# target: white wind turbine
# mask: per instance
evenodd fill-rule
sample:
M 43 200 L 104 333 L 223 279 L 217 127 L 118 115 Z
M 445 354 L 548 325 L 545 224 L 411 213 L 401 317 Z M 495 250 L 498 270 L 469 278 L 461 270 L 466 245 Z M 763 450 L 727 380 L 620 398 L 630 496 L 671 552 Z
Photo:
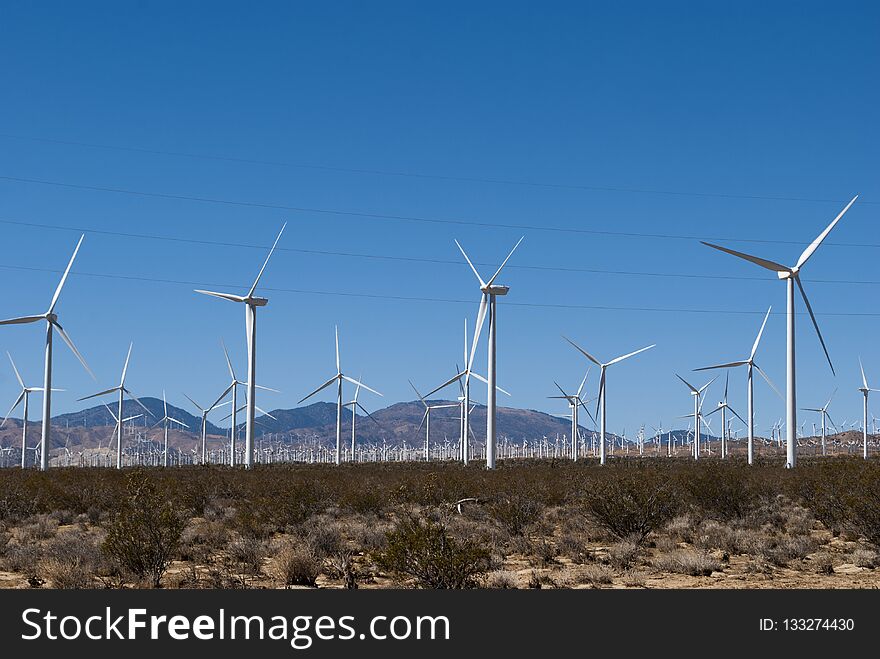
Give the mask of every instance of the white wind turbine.
M 358 381 L 343 374 L 341 370 L 339 348 L 338 325 L 335 330 L 336 360 L 337 373 L 326 382 L 296 403 L 300 404 L 318 393 L 324 389 L 335 383 L 337 384 L 337 412 L 336 435 L 336 465 L 341 464 L 342 435 L 342 413 L 344 405 L 342 395 L 342 386 L 343 380 L 351 383 L 357 386 L 361 386 L 369 391 L 383 397 L 381 393 Z
M 124 418 L 120 422 L 120 418 L 115 414 L 109 406 L 105 403 L 104 405 L 108 412 L 114 420 L 115 424 L 108 446 L 112 442 L 112 438 L 119 430 L 119 434 L 117 437 L 121 436 L 121 429 L 125 422 L 133 420 L 145 416 L 141 414 L 134 415 Z M 121 448 L 117 452 L 117 468 L 121 468 Z M 118 447 L 121 446 L 118 439 L 117 440 Z M 100 447 L 100 441 L 99 443 L 99 449 Z
M 12 366 L 13 370 L 21 388 L 21 392 L 11 407 L 0 425 L 0 429 L 4 426 L 9 417 L 19 404 L 23 401 L 22 438 L 21 461 L 21 468 L 25 469 L 25 462 L 26 440 L 28 424 L 29 398 L 30 393 L 39 392 L 43 390 L 41 387 L 27 387 L 24 383 L 10 354 L 7 350 L 7 354 Z M 51 391 L 64 391 L 60 389 L 54 389 Z
M 656 346 L 656 343 L 616 358 L 606 363 L 602 363 L 568 338 L 564 336 L 562 337 L 582 354 L 595 364 L 600 367 L 600 379 L 597 408 L 597 413 L 600 417 L 600 464 L 604 465 L 606 462 L 606 447 L 605 443 L 606 425 L 606 398 L 605 393 L 606 371 L 607 367 L 623 361 L 631 357 L 648 350 Z
M 779 279 L 786 281 L 787 291 L 787 358 L 786 381 L 786 412 L 787 468 L 796 467 L 797 453 L 796 431 L 797 427 L 795 357 L 795 298 L 794 285 L 798 287 L 833 374 L 834 368 L 800 278 L 802 268 L 842 217 L 857 199 L 857 194 L 827 227 L 802 253 L 794 267 L 788 267 L 775 262 L 702 241 L 705 245 L 751 262 L 776 273 Z
M 869 387 L 867 381 L 862 363 L 859 356 L 859 362 L 863 386 L 858 389 L 862 393 L 864 398 L 863 409 L 863 458 L 868 459 L 868 400 L 869 392 L 873 391 L 876 392 L 880 390 Z
M 826 455 L 826 420 L 837 433 L 838 429 L 834 423 L 828 412 L 828 409 L 837 391 L 836 388 L 824 406 L 820 408 L 802 408 L 806 411 L 811 411 L 820 413 L 821 419 L 821 438 L 822 456 Z
M 461 387 L 462 417 L 460 432 L 460 458 L 466 466 L 470 458 L 469 453 L 468 434 L 466 429 L 470 428 L 469 416 L 474 407 L 470 403 L 470 376 L 489 386 L 488 380 L 472 369 L 468 352 L 467 318 L 464 322 L 464 360 L 465 368 L 450 379 L 426 394 L 424 398 L 428 398 L 433 394 L 458 381 Z M 512 395 L 502 388 L 496 385 L 495 389 L 508 396 Z
M 426 428 L 425 445 L 425 461 L 430 460 L 430 415 L 432 410 L 459 407 L 459 403 L 440 404 L 430 405 L 424 397 L 419 392 L 411 380 L 408 380 L 412 388 L 425 408 L 425 412 L 416 431 L 418 433 L 423 424 Z
M 169 422 L 174 423 L 185 428 L 189 428 L 189 426 L 182 422 L 168 415 L 166 396 L 164 389 L 163 391 L 163 402 L 164 416 L 154 426 L 162 423 L 164 427 L 164 440 L 163 463 L 163 467 L 168 467 L 168 436 Z
M 572 411 L 572 431 L 571 429 L 572 444 L 571 457 L 573 461 L 578 461 L 578 443 L 579 435 L 578 406 L 583 408 L 595 425 L 595 420 L 586 405 L 584 400 L 581 395 L 586 381 L 590 371 L 589 367 L 576 393 L 572 395 L 566 393 L 558 383 L 554 381 L 554 384 L 562 395 L 560 396 L 550 396 L 551 399 L 563 399 L 567 401 Z
M 286 222 L 279 232 L 251 288 L 245 296 L 196 289 L 195 292 L 245 304 L 246 318 L 246 330 L 248 365 L 248 373 L 246 403 L 246 409 L 245 467 L 250 469 L 253 465 L 254 441 L 255 400 L 256 378 L 256 308 L 268 304 L 268 299 L 263 297 L 255 297 L 254 292 L 286 226 Z
M 476 349 L 481 333 L 483 323 L 488 312 L 489 319 L 488 338 L 487 396 L 486 468 L 491 469 L 495 468 L 496 448 L 496 343 L 497 321 L 496 296 L 506 296 L 510 287 L 494 284 L 496 278 L 525 237 L 521 237 L 493 275 L 488 281 L 484 281 L 457 240 L 456 244 L 480 283 L 481 297 L 470 355 L 467 362 L 466 383 L 471 371 Z
M 352 434 L 351 439 L 351 461 L 356 461 L 356 430 L 357 408 L 362 411 L 380 428 L 382 428 L 381 424 L 374 418 L 358 400 L 361 385 L 359 383 L 356 387 L 353 399 L 344 405 L 346 407 L 351 407 L 352 414 L 351 429 Z M 363 378 L 361 376 L 359 380 Z
M 80 401 L 118 392 L 118 401 L 117 414 L 113 415 L 116 420 L 122 418 L 123 412 L 123 403 L 125 394 L 135 401 L 152 417 L 152 414 L 143 404 L 125 385 L 125 380 L 133 346 L 132 342 L 126 357 L 119 385 L 103 391 L 78 399 Z M 116 457 L 117 461 L 116 468 L 122 469 L 122 424 L 117 423 L 117 446 Z
M 228 388 L 216 401 L 207 408 L 203 408 L 185 393 L 183 395 L 200 411 L 202 416 L 201 425 L 201 460 L 200 464 L 206 464 L 206 435 L 207 417 L 213 410 L 231 403 L 233 401 L 220 402 L 227 394 L 229 390 Z
M 725 383 L 723 398 L 715 409 L 704 416 L 707 417 L 719 411 L 721 412 L 721 458 L 728 458 L 728 423 L 726 415 L 727 409 L 742 422 L 747 423 L 729 404 L 728 399 L 729 373 L 728 372 Z
M 744 360 L 695 369 L 697 371 L 734 368 L 741 366 L 747 366 L 747 383 L 748 387 L 747 400 L 747 412 L 748 420 L 746 424 L 748 431 L 748 443 L 747 448 L 748 464 L 753 464 L 754 450 L 754 406 L 753 369 L 757 371 L 777 394 L 782 398 L 781 394 L 765 372 L 755 363 L 755 355 L 772 308 L 772 305 L 768 310 L 755 340 L 749 357 Z
M 20 317 L 0 321 L 0 325 L 34 323 L 45 319 L 47 325 L 45 349 L 45 365 L 43 391 L 44 395 L 43 404 L 42 432 L 39 446 L 40 462 L 40 469 L 45 471 L 48 467 L 48 446 L 51 427 L 52 357 L 52 350 L 53 330 L 57 330 L 59 334 L 92 378 L 96 378 L 82 356 L 58 321 L 58 316 L 54 311 L 61 292 L 84 238 L 84 233 L 80 238 L 68 264 L 55 291 L 47 311 L 43 314 Z
M 699 460 L 700 442 L 700 422 L 702 419 L 701 411 L 704 397 L 703 395 L 710 385 L 716 380 L 718 375 L 702 387 L 698 389 L 683 379 L 680 375 L 676 375 L 689 389 L 694 399 L 694 420 L 695 430 L 693 448 L 693 455 L 695 460 Z M 681 418 L 685 418 L 689 415 L 687 415 Z

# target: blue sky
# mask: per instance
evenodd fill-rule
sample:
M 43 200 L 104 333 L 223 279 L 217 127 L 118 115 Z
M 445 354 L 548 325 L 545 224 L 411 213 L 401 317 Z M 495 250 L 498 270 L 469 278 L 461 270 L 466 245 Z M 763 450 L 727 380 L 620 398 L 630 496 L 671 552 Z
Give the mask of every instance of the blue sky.
M 701 246 L 698 236 L 789 264 L 855 193 L 863 195 L 802 274 L 839 375 L 833 380 L 806 315 L 798 317 L 799 406 L 817 406 L 840 386 L 832 411 L 836 421 L 860 416 L 857 356 L 880 384 L 880 352 L 870 333 L 879 316 L 875 315 L 878 193 L 877 125 L 880 10 L 872 3 L 258 3 L 41 3 L 5 4 L 0 17 L 0 209 L 2 318 L 43 311 L 73 246 L 78 233 L 39 225 L 90 229 L 58 308 L 61 320 L 99 377 L 93 383 L 59 341 L 56 354 L 54 414 L 79 408 L 75 398 L 116 383 L 129 340 L 136 343 L 128 383 L 139 395 L 162 395 L 183 407 L 182 391 L 205 402 L 227 384 L 219 341 L 223 336 L 244 372 L 244 309 L 192 293 L 192 282 L 233 292 L 246 292 L 282 221 L 289 224 L 260 288 L 271 302 L 259 312 L 258 380 L 284 393 L 260 395 L 261 408 L 289 407 L 333 373 L 333 326 L 340 325 L 343 369 L 386 394 L 362 399 L 369 408 L 411 398 L 407 377 L 426 389 L 449 377 L 461 353 L 463 317 L 473 323 L 480 291 L 452 241 L 455 237 L 490 272 L 522 234 L 526 238 L 501 278 L 512 289 L 499 314 L 499 377 L 512 405 L 560 413 L 552 381 L 576 387 L 587 363 L 559 337 L 564 332 L 604 360 L 654 342 L 658 348 L 609 370 L 608 407 L 611 431 L 670 420 L 691 408 L 688 393 L 673 373 L 747 355 L 766 307 L 784 311 L 784 286 L 769 273 Z M 42 329 L 32 325 L 0 328 L 0 348 L 11 351 L 30 384 L 41 381 Z M 784 384 L 784 321 L 773 315 L 757 360 L 781 388 Z M 760 380 L 756 387 L 759 432 L 785 414 L 781 403 Z M 745 416 L 745 373 L 733 372 L 730 403 Z M 10 368 L 0 367 L 0 402 L 18 393 Z M 221 203 L 102 191 L 95 188 L 235 202 Z M 440 220 L 427 222 L 327 213 L 319 210 Z M 325 252 L 397 257 L 390 259 L 332 255 Z M 477 367 L 485 372 L 485 347 L 480 346 Z

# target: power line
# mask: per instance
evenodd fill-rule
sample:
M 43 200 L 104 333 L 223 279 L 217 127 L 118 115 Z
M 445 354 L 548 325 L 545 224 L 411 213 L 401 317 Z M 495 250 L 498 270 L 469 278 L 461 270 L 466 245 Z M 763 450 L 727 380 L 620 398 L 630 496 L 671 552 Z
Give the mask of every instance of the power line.
M 201 245 L 255 249 L 263 250 L 268 249 L 269 245 L 264 245 L 179 237 L 165 235 L 114 231 L 84 227 L 74 227 L 45 223 L 30 222 L 0 218 L 0 224 L 101 235 L 142 240 L 152 240 Z M 554 272 L 668 278 L 705 279 L 740 281 L 755 281 L 768 282 L 773 280 L 767 277 L 755 276 L 701 274 L 619 270 L 535 265 L 511 264 L 506 268 L 513 269 Z M 275 251 L 312 255 L 426 264 L 462 266 L 464 262 L 459 260 L 339 251 L 297 248 L 278 246 Z M 803 281 L 811 283 L 857 285 L 880 285 L 880 280 L 803 279 Z M 476 266 L 497 267 L 497 263 L 475 262 Z
M 495 223 L 491 222 L 380 213 L 296 206 L 250 201 L 240 201 L 200 196 L 153 192 L 114 187 L 71 183 L 50 180 L 0 175 L 0 180 L 56 187 L 178 201 L 186 201 L 229 206 L 281 210 L 290 212 L 351 217 L 416 223 L 511 229 L 533 231 L 639 238 L 685 240 L 708 240 L 726 242 L 803 245 L 808 244 L 802 241 L 737 238 L 733 237 L 712 237 L 676 234 L 625 232 L 539 225 Z M 846 247 L 862 247 L 879 248 L 880 244 L 862 243 L 829 243 L 825 244 Z
M 352 174 L 361 174 L 459 182 L 480 183 L 497 185 L 623 193 L 628 193 L 711 198 L 826 203 L 846 203 L 847 200 L 766 195 L 758 195 L 653 189 L 624 186 L 570 184 L 489 177 L 475 177 L 365 168 L 360 168 L 248 158 L 223 155 L 214 155 L 85 142 L 78 141 L 0 133 L 1 138 L 43 143 L 127 152 L 224 162 L 302 169 Z M 878 202 L 863 201 L 862 204 L 873 204 Z
M 672 313 L 747 315 L 764 315 L 766 310 L 703 309 L 658 307 L 635 307 L 604 305 L 579 305 L 575 304 L 519 302 L 504 300 L 503 305 L 526 308 L 614 311 Z M 385 294 L 274 287 L 261 287 L 262 291 L 283 293 L 346 297 L 411 302 L 424 302 L 475 305 L 475 300 L 422 297 Z M 201 286 L 231 290 L 247 289 L 248 285 L 158 278 L 125 275 L 71 271 L 70 275 L 96 278 L 191 286 Z M 0 264 L 1 269 L 61 274 L 60 270 L 54 269 Z M 827 312 L 815 314 L 819 316 L 864 317 L 879 317 L 880 313 L 862 312 Z M 786 315 L 782 310 L 772 315 Z M 801 311 L 796 315 L 806 315 Z

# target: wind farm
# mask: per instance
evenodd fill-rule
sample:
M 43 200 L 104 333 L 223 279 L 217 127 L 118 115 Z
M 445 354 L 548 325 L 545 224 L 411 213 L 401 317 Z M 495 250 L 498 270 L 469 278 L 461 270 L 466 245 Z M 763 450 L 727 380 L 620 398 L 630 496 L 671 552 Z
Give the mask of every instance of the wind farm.
M 749 9 L 763 21 L 704 8 L 694 11 L 571 7 L 557 14 L 510 8 L 438 14 L 426 7 L 305 11 L 294 4 L 237 16 L 217 7 L 215 26 L 190 7 L 178 7 L 179 20 L 136 13 L 113 32 L 79 14 L 50 29 L 34 17 L 0 45 L 13 67 L 0 135 L 0 281 L 0 349 L 8 354 L 0 380 L 0 588 L 160 588 L 873 588 L 880 585 L 880 436 L 876 416 L 880 346 L 876 339 L 877 188 L 874 72 L 880 53 L 865 20 L 843 20 L 841 11 Z M 817 50 L 815 34 L 828 24 L 851 37 Z

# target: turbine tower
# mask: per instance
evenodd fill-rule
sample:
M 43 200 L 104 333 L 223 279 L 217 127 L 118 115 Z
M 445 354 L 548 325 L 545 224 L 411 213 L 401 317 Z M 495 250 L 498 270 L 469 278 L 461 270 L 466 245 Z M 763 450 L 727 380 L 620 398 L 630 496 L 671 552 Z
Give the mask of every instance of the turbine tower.
M 583 408 L 595 425 L 595 420 L 586 405 L 581 395 L 586 381 L 590 371 L 589 367 L 577 391 L 574 395 L 567 394 L 558 383 L 554 381 L 554 384 L 562 395 L 560 396 L 550 396 L 551 399 L 563 399 L 567 401 L 572 411 L 572 448 L 571 457 L 573 461 L 578 461 L 578 437 L 579 433 L 578 410 L 578 406 Z
M 343 380 L 351 383 L 357 386 L 361 386 L 365 389 L 380 396 L 384 395 L 359 381 L 344 375 L 341 370 L 339 347 L 338 326 L 335 331 L 336 359 L 336 363 L 337 373 L 326 382 L 296 403 L 300 404 L 318 393 L 324 389 L 335 383 L 337 384 L 337 412 L 336 435 L 336 465 L 341 464 L 342 435 L 342 413 L 344 405 L 342 395 L 342 386 Z
M 125 387 L 125 379 L 133 346 L 131 342 L 129 349 L 124 365 L 119 385 L 103 391 L 78 399 L 78 401 L 82 401 L 116 392 L 118 392 L 118 404 L 117 413 L 113 415 L 116 420 L 122 419 L 124 394 L 127 394 L 141 406 L 148 415 L 153 416 L 150 412 L 132 392 Z M 117 422 L 117 450 L 116 454 L 117 460 L 116 465 L 117 469 L 122 469 L 122 424 Z
M 868 400 L 869 392 L 874 391 L 880 391 L 880 390 L 869 387 L 866 378 L 863 366 L 859 356 L 859 362 L 863 386 L 859 388 L 859 391 L 863 393 L 864 400 L 863 407 L 863 458 L 867 460 L 868 456 Z
M 782 398 L 781 394 L 766 374 L 755 362 L 755 357 L 761 338 L 772 308 L 772 305 L 768 310 L 752 348 L 749 358 L 739 361 L 695 369 L 697 371 L 734 368 L 744 365 L 748 366 L 747 372 L 748 394 L 747 412 L 748 420 L 746 424 L 748 431 L 748 443 L 747 448 L 748 464 L 753 464 L 754 450 L 754 413 L 753 370 L 757 370 L 778 396 Z
M 562 337 L 582 354 L 592 362 L 600 367 L 600 379 L 597 408 L 597 413 L 600 417 L 600 464 L 604 465 L 606 462 L 605 440 L 606 428 L 606 398 L 605 393 L 606 371 L 609 366 L 616 364 L 638 354 L 653 348 L 657 344 L 653 344 L 616 358 L 606 363 L 602 363 L 579 346 L 570 339 L 564 336 Z
M 164 437 L 163 466 L 168 468 L 168 436 L 169 422 L 175 423 L 185 428 L 189 427 L 184 423 L 168 415 L 167 405 L 165 392 L 163 389 L 163 402 L 164 414 L 163 418 L 158 421 L 156 425 L 163 422 L 164 430 Z
M 248 373 L 246 401 L 246 421 L 245 464 L 246 468 L 251 468 L 253 464 L 254 442 L 255 399 L 256 379 L 256 309 L 267 304 L 269 299 L 262 297 L 256 297 L 254 294 L 265 269 L 286 227 L 286 222 L 279 232 L 252 286 L 246 295 L 242 296 L 196 289 L 195 292 L 231 301 L 245 304 L 246 320 L 246 331 L 248 366 Z
M 787 468 L 795 468 L 797 459 L 797 443 L 796 439 L 797 421 L 795 355 L 795 295 L 794 288 L 796 283 L 833 374 L 834 368 L 814 314 L 800 279 L 800 271 L 834 227 L 857 199 L 857 194 L 827 227 L 802 253 L 796 264 L 791 268 L 775 262 L 702 241 L 705 245 L 751 262 L 776 273 L 778 278 L 786 281 L 787 299 L 787 358 L 786 381 L 786 416 Z
M 469 358 L 467 362 L 467 373 L 471 373 L 474 356 L 484 321 L 488 312 L 489 320 L 488 337 L 487 402 L 486 469 L 494 469 L 496 457 L 496 342 L 497 320 L 496 297 L 506 295 L 510 287 L 493 283 L 524 238 L 522 236 L 493 275 L 488 281 L 484 281 L 457 240 L 455 242 L 480 284 L 481 298 L 476 321 L 475 332 Z
M 21 392 L 9 410 L 6 416 L 0 424 L 0 429 L 4 426 L 9 417 L 19 404 L 23 401 L 22 437 L 21 460 L 21 468 L 25 469 L 26 440 L 28 424 L 29 394 L 36 392 L 41 392 L 43 388 L 37 387 L 27 387 L 24 383 L 17 369 L 11 354 L 7 351 L 8 356 L 17 380 L 21 388 Z M 59 389 L 53 389 L 53 391 L 64 391 Z
M 834 423 L 827 410 L 831 403 L 837 390 L 835 389 L 824 406 L 820 408 L 802 408 L 806 411 L 811 411 L 820 413 L 821 417 L 821 438 L 822 456 L 826 455 L 826 420 L 837 433 L 838 429 Z
M 694 399 L 694 421 L 695 429 L 693 449 L 693 455 L 695 460 L 699 460 L 700 440 L 700 422 L 702 418 L 701 412 L 703 401 L 703 394 L 708 388 L 717 378 L 717 376 L 702 387 L 698 389 L 683 379 L 680 375 L 676 375 L 689 389 Z M 688 414 L 680 418 L 687 418 Z
M 203 408 L 185 393 L 183 395 L 200 411 L 202 416 L 201 425 L 201 464 L 206 465 L 206 435 L 207 417 L 209 413 L 218 408 L 228 404 L 232 401 L 220 402 L 227 394 L 229 390 L 228 388 L 213 404 L 206 408 Z
M 54 311 L 61 292 L 84 238 L 84 233 L 80 238 L 53 296 L 47 311 L 43 314 L 20 317 L 0 321 L 0 325 L 34 323 L 45 319 L 47 327 L 46 331 L 43 410 L 42 431 L 39 447 L 40 461 L 40 469 L 45 471 L 48 467 L 48 446 L 51 429 L 52 353 L 53 330 L 57 330 L 59 334 L 92 378 L 96 378 L 82 356 L 58 321 L 58 316 Z
M 420 430 L 423 424 L 426 428 L 425 445 L 425 461 L 429 461 L 430 457 L 430 415 L 432 410 L 458 407 L 460 403 L 442 404 L 430 405 L 425 398 L 419 392 L 411 380 L 408 380 L 412 388 L 425 408 L 425 412 L 421 420 L 416 432 Z
M 352 400 L 345 404 L 345 407 L 351 407 L 352 414 L 351 459 L 352 463 L 356 461 L 356 430 L 357 408 L 362 411 L 381 429 L 381 425 L 363 405 L 359 402 L 358 398 L 361 385 L 359 383 L 356 387 L 354 396 Z M 361 376 L 359 380 L 363 378 Z
M 729 374 L 728 372 L 725 383 L 723 398 L 714 410 L 705 415 L 705 418 L 719 411 L 721 412 L 721 459 L 728 457 L 728 449 L 727 445 L 728 439 L 728 423 L 726 415 L 727 409 L 742 422 L 747 423 L 728 403 Z

